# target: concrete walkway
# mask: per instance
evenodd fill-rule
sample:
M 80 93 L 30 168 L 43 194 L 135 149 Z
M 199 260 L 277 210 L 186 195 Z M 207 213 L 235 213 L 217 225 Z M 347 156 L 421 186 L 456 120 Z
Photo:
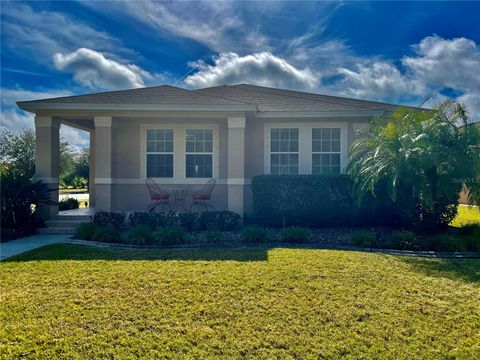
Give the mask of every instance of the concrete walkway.
M 71 235 L 66 234 L 64 235 L 39 234 L 28 237 L 23 238 L 14 240 L 0 244 L 0 261 L 5 259 L 22 253 L 37 248 L 47 245 L 51 244 L 68 242 L 68 240 Z

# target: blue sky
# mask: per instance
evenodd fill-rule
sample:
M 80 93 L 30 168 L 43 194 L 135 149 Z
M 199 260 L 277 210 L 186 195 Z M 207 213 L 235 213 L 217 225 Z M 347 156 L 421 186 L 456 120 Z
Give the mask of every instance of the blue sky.
M 428 97 L 432 103 L 446 96 L 454 96 L 467 105 L 477 120 L 480 113 L 480 2 L 230 2 L 78 1 L 44 1 L 24 2 L 1 2 L 1 34 L 2 126 L 14 130 L 34 124 L 31 115 L 17 109 L 14 101 L 135 87 L 168 84 L 191 88 L 243 82 L 337 95 L 415 105 Z M 84 146 L 89 142 L 86 134 L 62 127 L 62 136 L 78 146 Z

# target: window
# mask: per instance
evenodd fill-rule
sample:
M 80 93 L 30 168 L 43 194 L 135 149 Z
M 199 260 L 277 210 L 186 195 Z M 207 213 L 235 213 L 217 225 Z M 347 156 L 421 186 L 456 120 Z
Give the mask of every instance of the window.
M 186 129 L 186 178 L 213 178 L 213 130 L 209 129 Z
M 270 173 L 273 175 L 295 175 L 299 173 L 299 130 L 296 128 L 271 128 L 270 155 Z
M 340 174 L 340 157 L 341 149 L 340 142 L 341 132 L 340 128 L 312 128 L 312 175 L 331 175 Z
M 147 129 L 146 154 L 146 165 L 147 169 L 146 176 L 156 178 L 169 178 L 173 177 L 173 130 L 167 129 Z

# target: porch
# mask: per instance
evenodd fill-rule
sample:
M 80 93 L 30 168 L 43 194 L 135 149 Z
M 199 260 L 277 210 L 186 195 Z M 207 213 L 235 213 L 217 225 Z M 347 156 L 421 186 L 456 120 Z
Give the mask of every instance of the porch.
M 195 178 L 189 177 L 186 160 L 187 155 L 185 135 L 191 129 L 213 129 L 212 176 L 217 184 L 212 195 L 212 205 L 219 210 L 227 209 L 243 215 L 244 211 L 245 181 L 245 117 L 217 114 L 209 118 L 193 114 L 185 114 L 174 119 L 160 116 L 154 118 L 140 115 L 136 117 L 113 116 L 78 116 L 72 115 L 50 116 L 36 115 L 35 122 L 37 140 L 36 147 L 36 176 L 52 189 L 51 198 L 57 202 L 59 198 L 59 126 L 63 124 L 88 132 L 90 137 L 89 178 L 89 208 L 73 211 L 59 212 L 57 205 L 41 206 L 39 210 L 40 217 L 46 221 L 51 220 L 58 221 L 59 217 L 74 216 L 90 216 L 95 210 L 114 211 L 144 211 L 153 202 L 145 185 L 146 178 L 150 177 L 146 168 L 146 134 L 148 129 L 167 128 L 174 132 L 175 142 L 172 152 L 175 172 L 171 178 L 155 178 L 161 187 L 171 194 L 180 189 L 186 193 L 186 200 L 183 207 L 189 209 L 191 201 L 191 194 L 200 189 L 209 180 L 208 176 Z

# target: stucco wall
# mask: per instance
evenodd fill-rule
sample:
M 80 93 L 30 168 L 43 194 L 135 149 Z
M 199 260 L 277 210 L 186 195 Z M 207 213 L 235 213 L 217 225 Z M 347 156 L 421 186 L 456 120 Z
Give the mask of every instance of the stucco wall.
M 113 210 L 144 210 L 151 202 L 141 174 L 141 161 L 145 160 L 140 156 L 142 143 L 141 138 L 142 124 L 169 125 L 173 124 L 186 125 L 218 125 L 218 166 L 217 185 L 213 194 L 212 204 L 218 209 L 225 209 L 228 205 L 228 188 L 227 184 L 228 170 L 228 137 L 227 116 L 215 118 L 175 117 L 113 117 L 112 122 L 112 178 L 111 193 Z M 314 124 L 339 122 L 347 124 L 347 141 L 349 147 L 354 139 L 354 128 L 362 124 L 367 124 L 370 118 L 255 118 L 253 114 L 248 114 L 245 129 L 245 178 L 246 182 L 244 195 L 245 213 L 251 213 L 252 207 L 251 178 L 264 173 L 265 125 L 269 123 L 286 124 L 305 123 Z M 165 189 L 184 187 L 189 191 L 188 200 L 191 200 L 191 192 L 200 188 L 206 179 L 199 179 L 196 184 L 188 184 L 188 178 L 186 182 L 175 184 L 159 181 Z

